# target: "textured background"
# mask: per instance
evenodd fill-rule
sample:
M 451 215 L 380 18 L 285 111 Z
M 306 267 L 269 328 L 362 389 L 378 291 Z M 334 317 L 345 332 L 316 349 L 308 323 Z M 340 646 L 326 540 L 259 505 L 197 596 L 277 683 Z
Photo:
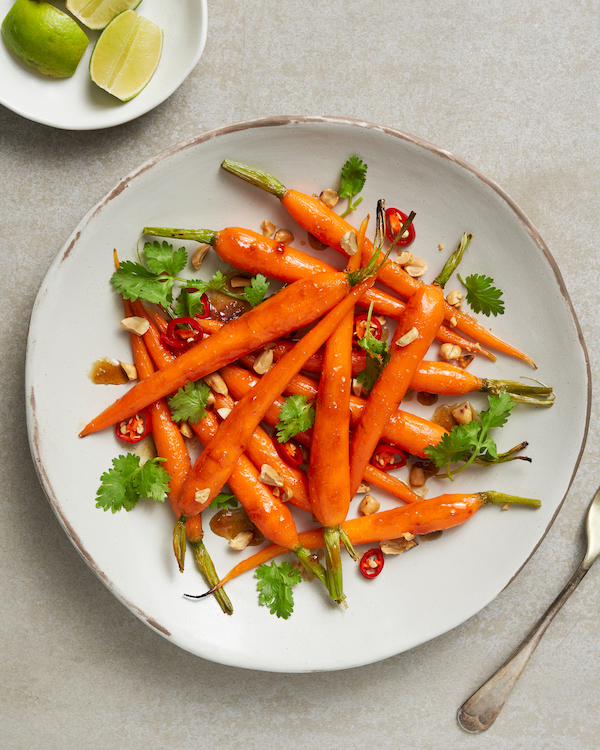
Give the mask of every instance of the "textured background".
M 209 33 L 204 55 L 190 77 L 166 103 L 134 122 L 96 133 L 57 131 L 0 108 L 2 297 L 5 319 L 0 335 L 2 397 L 0 445 L 0 629 L 0 744 L 3 750 L 81 748 L 284 748 L 304 746 L 362 748 L 372 743 L 384 748 L 598 748 L 600 729 L 600 570 L 593 569 L 550 628 L 495 725 L 480 738 L 464 734 L 454 720 L 456 709 L 506 658 L 567 580 L 583 553 L 582 516 L 599 478 L 597 408 L 593 403 L 588 442 L 577 477 L 554 526 L 518 578 L 480 614 L 433 642 L 381 663 L 340 673 L 285 675 L 238 670 L 193 658 L 153 633 L 119 603 L 84 564 L 60 528 L 39 486 L 28 452 L 23 391 L 26 330 L 35 295 L 51 261 L 87 209 L 135 166 L 180 140 L 229 123 L 274 114 L 328 114 L 380 122 L 425 138 L 471 162 L 505 189 L 536 225 L 561 268 L 588 346 L 594 382 L 600 369 L 598 341 L 597 238 L 600 196 L 597 160 L 600 153 L 598 59 L 600 4 L 595 0 L 493 3 L 479 0 L 331 1 L 209 0 Z M 562 446 L 556 436 L 556 461 Z

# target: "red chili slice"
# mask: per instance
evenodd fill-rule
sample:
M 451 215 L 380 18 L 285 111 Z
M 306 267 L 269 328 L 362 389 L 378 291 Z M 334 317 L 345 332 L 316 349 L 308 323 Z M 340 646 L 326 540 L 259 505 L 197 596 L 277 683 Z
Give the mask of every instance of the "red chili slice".
M 382 571 L 384 564 L 384 558 L 383 554 L 379 548 L 373 548 L 364 554 L 361 559 L 359 565 L 360 571 L 365 578 L 371 579 L 377 577 Z
M 138 443 L 148 435 L 152 431 L 152 426 L 150 414 L 147 409 L 142 409 L 133 416 L 116 424 L 116 435 L 121 441 L 129 443 Z
M 377 468 L 386 471 L 402 467 L 406 465 L 406 454 L 400 449 L 395 446 L 383 443 L 380 443 L 372 455 L 370 463 Z
M 275 439 L 275 445 L 278 453 L 282 460 L 289 466 L 293 468 L 298 468 L 303 462 L 303 456 L 300 444 L 291 439 L 286 442 L 280 442 Z
M 169 346 L 176 349 L 187 349 L 199 341 L 203 338 L 203 333 L 198 322 L 194 318 L 184 316 L 169 320 L 166 333 L 161 335 L 161 339 Z
M 368 315 L 368 313 L 362 313 L 354 317 L 354 334 L 357 339 L 363 338 L 366 334 Z M 382 336 L 382 326 L 380 322 L 377 318 L 371 317 L 370 324 L 370 332 L 376 339 L 381 340 Z
M 386 234 L 389 240 L 393 242 L 400 231 L 408 216 L 396 208 L 387 208 L 385 214 L 386 230 Z M 410 244 L 414 241 L 416 234 L 414 224 L 412 223 L 405 232 L 406 236 L 398 239 L 395 246 L 406 246 Z

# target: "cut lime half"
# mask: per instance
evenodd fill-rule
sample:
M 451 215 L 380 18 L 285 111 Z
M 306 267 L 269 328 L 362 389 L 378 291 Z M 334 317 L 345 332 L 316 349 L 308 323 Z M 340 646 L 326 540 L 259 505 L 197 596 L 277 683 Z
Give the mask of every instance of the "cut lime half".
M 15 55 L 28 65 L 47 75 L 59 78 L 65 78 L 73 75 L 89 41 L 85 33 L 72 18 L 49 3 L 32 0 L 16 0 L 2 22 L 2 35 L 7 46 Z
M 120 13 L 126 10 L 135 9 L 140 4 L 141 0 L 67 0 L 66 5 L 67 9 L 79 20 L 90 29 L 98 30 L 103 29 Z
M 138 95 L 151 79 L 159 63 L 162 51 L 163 33 L 160 27 L 132 10 L 126 10 L 115 17 L 101 34 L 93 50 L 90 62 L 90 77 L 96 84 L 122 101 L 127 101 Z

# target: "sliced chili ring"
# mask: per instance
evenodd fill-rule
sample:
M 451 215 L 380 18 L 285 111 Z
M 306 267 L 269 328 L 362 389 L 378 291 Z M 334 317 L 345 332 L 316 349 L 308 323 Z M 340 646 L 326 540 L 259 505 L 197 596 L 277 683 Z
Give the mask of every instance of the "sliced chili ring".
M 169 346 L 176 349 L 186 349 L 199 341 L 203 338 L 203 333 L 199 323 L 194 318 L 183 316 L 169 320 L 166 333 L 161 334 L 161 339 Z
M 137 443 L 144 439 L 152 430 L 152 425 L 150 413 L 147 409 L 143 409 L 132 416 L 116 424 L 116 435 L 121 441 L 129 443 Z
M 275 444 L 278 454 L 285 463 L 292 468 L 298 468 L 303 462 L 303 454 L 299 443 L 292 439 L 285 442 L 280 442 L 275 439 Z
M 365 578 L 370 579 L 377 577 L 381 572 L 384 566 L 384 556 L 380 548 L 373 548 L 364 554 L 361 559 L 359 565 L 360 571 Z
M 386 234 L 389 240 L 393 243 L 396 238 L 408 216 L 396 208 L 387 208 L 385 214 L 385 218 Z M 400 237 L 396 243 L 396 246 L 406 246 L 410 244 L 414 241 L 416 234 L 414 226 L 412 222 L 409 227 L 405 232 L 406 236 Z
M 384 471 L 389 471 L 393 469 L 400 468 L 406 465 L 406 454 L 400 449 L 395 446 L 384 443 L 380 443 L 372 455 L 370 462 L 375 467 Z
M 367 328 L 367 322 L 369 315 L 365 312 L 354 317 L 354 338 L 361 339 L 365 337 Z M 380 322 L 376 317 L 371 316 L 370 323 L 370 331 L 372 336 L 381 341 L 383 328 Z

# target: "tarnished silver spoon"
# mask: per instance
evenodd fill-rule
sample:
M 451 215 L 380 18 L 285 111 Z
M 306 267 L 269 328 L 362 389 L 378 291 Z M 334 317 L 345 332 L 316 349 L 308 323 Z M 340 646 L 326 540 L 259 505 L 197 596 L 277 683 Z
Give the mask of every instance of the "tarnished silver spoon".
M 582 562 L 564 588 L 506 663 L 463 704 L 457 715 L 457 721 L 462 728 L 471 733 L 480 733 L 488 729 L 494 722 L 546 630 L 555 616 L 573 592 L 600 554 L 600 487 L 596 492 L 587 512 L 586 520 L 587 550 Z

